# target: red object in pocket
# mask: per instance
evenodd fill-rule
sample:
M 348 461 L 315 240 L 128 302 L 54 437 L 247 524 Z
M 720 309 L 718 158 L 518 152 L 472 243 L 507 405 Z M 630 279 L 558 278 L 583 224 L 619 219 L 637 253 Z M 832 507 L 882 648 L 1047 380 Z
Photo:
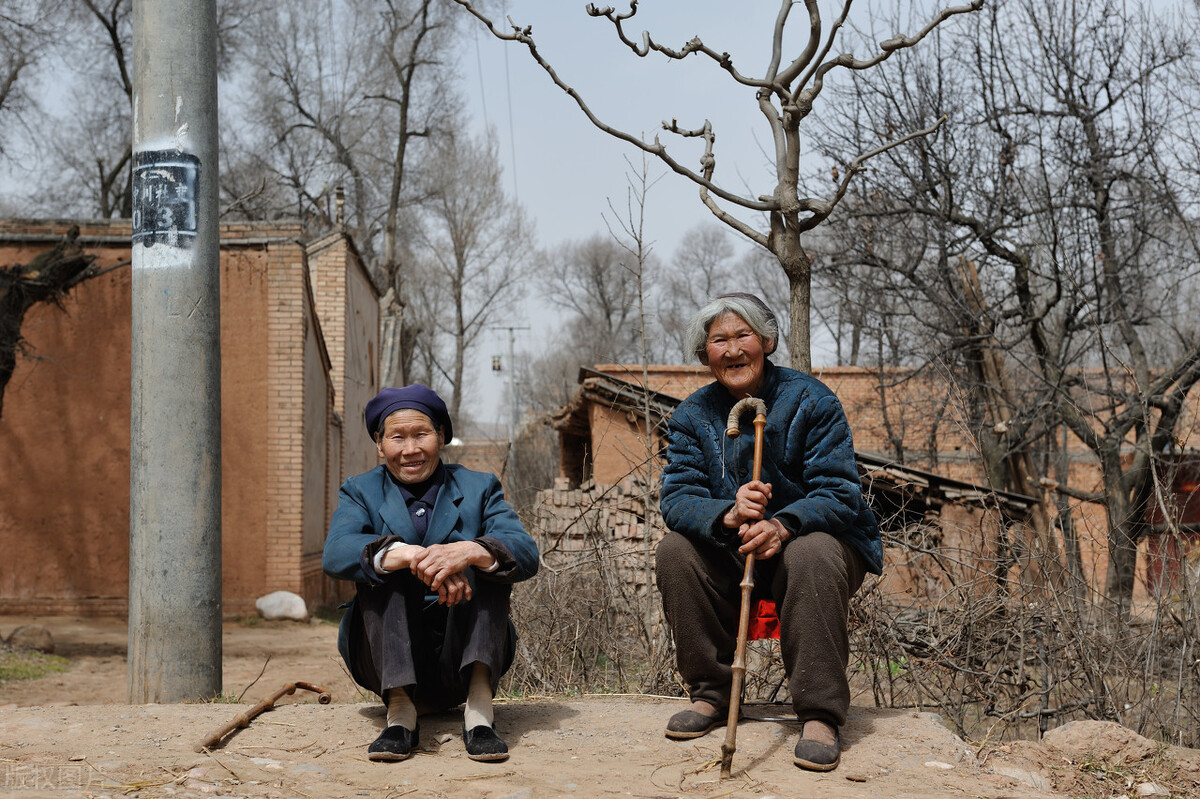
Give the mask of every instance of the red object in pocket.
M 748 640 L 776 639 L 780 637 L 780 624 L 775 603 L 769 599 L 757 599 L 752 606 L 749 620 L 747 636 Z

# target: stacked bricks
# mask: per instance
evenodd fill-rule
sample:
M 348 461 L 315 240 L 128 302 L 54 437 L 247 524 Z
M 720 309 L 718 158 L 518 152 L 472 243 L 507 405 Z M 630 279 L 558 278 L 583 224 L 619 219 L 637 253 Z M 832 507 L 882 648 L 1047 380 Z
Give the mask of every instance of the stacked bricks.
M 539 492 L 531 514 L 530 529 L 537 539 L 544 558 L 549 565 L 574 566 L 593 558 L 599 550 L 609 562 L 616 564 L 622 583 L 636 595 L 641 596 L 652 590 L 654 550 L 666 529 L 659 511 L 657 488 L 650 491 L 633 480 L 615 485 L 587 484 L 581 489 L 555 488 Z

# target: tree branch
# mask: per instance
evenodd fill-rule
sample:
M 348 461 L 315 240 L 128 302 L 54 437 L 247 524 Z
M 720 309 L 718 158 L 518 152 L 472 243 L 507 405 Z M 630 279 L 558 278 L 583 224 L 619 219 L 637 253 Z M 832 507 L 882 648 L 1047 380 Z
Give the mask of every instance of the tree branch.
M 78 241 L 79 228 L 73 225 L 62 240 L 52 248 L 36 255 L 28 264 L 11 266 L 0 270 L 0 413 L 2 413 L 4 391 L 15 369 L 17 352 L 21 351 L 24 341 L 21 330 L 26 311 L 40 302 L 57 302 L 74 286 L 95 274 L 90 270 L 96 256 L 84 253 Z
M 882 52 L 875 56 L 864 60 L 855 59 L 851 54 L 841 54 L 830 60 L 820 64 L 814 72 L 812 86 L 797 93 L 797 105 L 801 113 L 806 115 L 823 87 L 824 76 L 831 70 L 839 66 L 854 70 L 865 70 L 875 66 L 887 59 L 898 50 L 913 47 L 944 21 L 953 16 L 979 10 L 983 5 L 983 0 L 973 0 L 968 5 L 949 7 L 943 10 L 919 32 L 913 36 L 896 35 L 878 44 Z
M 613 24 L 620 41 L 640 57 L 644 57 L 651 52 L 657 52 L 675 60 L 682 60 L 694 52 L 707 56 L 739 83 L 754 87 L 766 87 L 770 85 L 765 81 L 743 75 L 734 68 L 729 52 L 718 52 L 705 45 L 699 37 L 694 37 L 677 50 L 668 47 L 655 42 L 648 31 L 642 31 L 640 44 L 626 36 L 622 23 L 636 15 L 638 0 L 630 0 L 630 12 L 622 14 L 618 13 L 610 6 L 598 7 L 590 3 L 584 9 L 591 17 L 604 17 Z
M 832 200 L 801 199 L 801 209 L 809 211 L 814 215 L 801 222 L 801 230 L 811 230 L 827 218 L 834 208 L 844 197 L 854 175 L 866 169 L 865 162 L 874 157 L 915 139 L 927 136 L 937 131 L 948 118 L 944 115 L 926 129 L 913 131 L 900 138 L 887 143 L 859 155 L 846 164 L 845 174 L 841 176 L 836 192 Z
M 493 35 L 505 41 L 515 41 L 524 45 L 534 60 L 549 76 L 555 85 L 571 97 L 592 124 L 603 132 L 628 143 L 658 158 L 674 172 L 705 188 L 714 195 L 748 210 L 766 212 L 778 209 L 778 204 L 771 200 L 754 200 L 729 192 L 697 172 L 684 166 L 674 159 L 655 136 L 654 143 L 648 143 L 639 138 L 605 123 L 594 113 L 576 90 L 560 78 L 556 71 L 540 54 L 532 37 L 532 26 L 520 27 L 509 21 L 513 33 L 505 33 L 496 28 L 492 21 L 472 6 L 468 0 L 453 0 L 486 25 Z

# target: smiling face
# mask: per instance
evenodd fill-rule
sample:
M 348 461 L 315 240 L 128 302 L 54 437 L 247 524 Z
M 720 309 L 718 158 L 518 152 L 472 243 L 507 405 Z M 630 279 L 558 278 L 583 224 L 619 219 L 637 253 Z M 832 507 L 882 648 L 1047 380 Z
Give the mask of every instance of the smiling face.
M 377 438 L 377 448 L 379 457 L 385 460 L 388 471 L 400 482 L 406 484 L 416 484 L 428 479 L 433 473 L 440 461 L 440 451 L 442 447 L 442 436 L 436 429 L 431 419 L 422 412 L 411 409 L 403 409 L 390 414 L 385 421 L 382 433 Z
M 732 312 L 726 312 L 716 318 L 710 326 L 706 341 L 704 362 L 708 365 L 714 376 L 737 399 L 753 396 L 760 387 L 764 378 L 764 348 L 762 340 L 740 316 Z

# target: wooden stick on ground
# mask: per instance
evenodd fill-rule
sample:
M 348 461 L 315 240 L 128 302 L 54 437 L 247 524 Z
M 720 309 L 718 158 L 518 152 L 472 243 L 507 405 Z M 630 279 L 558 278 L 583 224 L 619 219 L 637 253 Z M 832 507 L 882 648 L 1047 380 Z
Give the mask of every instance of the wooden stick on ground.
M 753 578 L 754 556 L 752 552 L 746 556 L 745 568 L 741 584 L 741 601 L 736 648 L 732 669 L 732 682 L 726 736 L 722 749 L 721 779 L 731 777 L 732 756 L 736 750 L 736 734 L 745 674 L 745 653 L 748 635 L 749 611 L 754 583 Z M 754 419 L 755 435 L 752 480 L 760 481 L 763 444 L 763 433 L 766 423 L 766 404 L 761 398 L 749 397 L 738 401 L 730 412 L 727 425 L 727 436 L 732 437 L 739 435 L 739 416 L 751 407 L 757 412 Z
M 297 681 L 283 685 L 280 689 L 270 696 L 262 700 L 251 708 L 237 715 L 232 721 L 208 736 L 195 748 L 195 752 L 203 752 L 216 746 L 224 736 L 236 729 L 247 727 L 251 720 L 263 712 L 274 707 L 274 703 L 284 696 L 294 694 L 298 687 L 318 694 L 318 703 L 327 705 L 331 700 L 331 695 L 329 691 L 313 684 L 306 682 Z

